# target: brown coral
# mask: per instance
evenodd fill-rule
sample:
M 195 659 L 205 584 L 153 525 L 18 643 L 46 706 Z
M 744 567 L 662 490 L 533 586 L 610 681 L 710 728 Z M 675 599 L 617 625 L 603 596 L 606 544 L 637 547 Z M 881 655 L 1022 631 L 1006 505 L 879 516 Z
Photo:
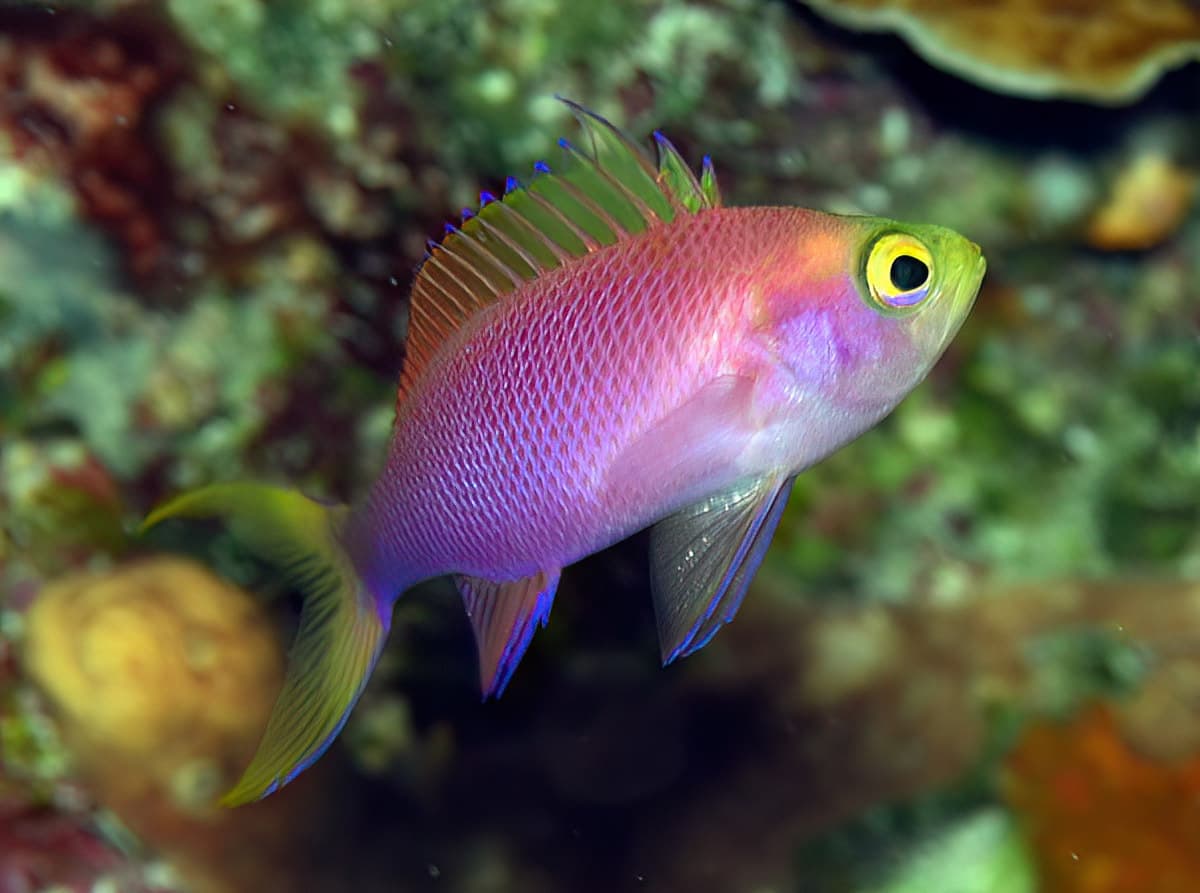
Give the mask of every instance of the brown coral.
M 1173 893 L 1194 890 L 1200 870 L 1200 757 L 1173 764 L 1159 764 L 1133 751 L 1120 735 L 1111 712 L 1095 707 L 1070 724 L 1038 726 L 1029 731 L 1011 756 L 1008 766 L 1007 798 L 1021 816 L 1030 835 L 1046 892 L 1053 893 Z
M 1039 98 L 1065 97 L 1109 104 L 1132 101 L 1145 92 L 1164 71 L 1200 57 L 1200 6 L 1188 0 L 1005 0 L 981 3 L 964 3 L 959 0 L 803 0 L 806 4 L 842 25 L 861 30 L 889 30 L 898 32 L 932 63 L 999 92 Z
M 77 566 L 98 550 L 116 555 L 126 546 L 126 534 L 122 527 L 122 506 L 116 483 L 101 461 L 81 442 L 67 438 L 43 442 L 9 438 L 0 457 L 0 536 L 13 543 L 11 568 L 18 567 L 52 575 Z M 5 568 L 5 547 L 0 540 L 0 568 Z
M 126 15 L 103 22 L 81 14 L 34 9 L 17 9 L 0 13 L 0 126 L 26 164 L 45 166 L 73 182 L 85 214 L 109 229 L 124 246 L 131 272 L 143 277 L 155 271 L 162 258 L 164 234 L 161 216 L 163 169 L 148 144 L 149 109 L 177 81 L 182 49 L 147 21 Z

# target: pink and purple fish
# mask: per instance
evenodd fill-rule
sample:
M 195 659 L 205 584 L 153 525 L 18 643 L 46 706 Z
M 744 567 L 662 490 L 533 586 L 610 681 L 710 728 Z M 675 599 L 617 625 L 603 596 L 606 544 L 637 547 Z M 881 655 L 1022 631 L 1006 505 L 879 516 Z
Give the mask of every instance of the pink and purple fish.
M 979 289 L 985 266 L 978 246 L 946 228 L 793 208 L 723 206 L 709 160 L 697 178 L 664 136 L 656 134 L 657 163 L 602 118 L 570 103 L 584 130 L 579 146 L 563 140 L 563 165 L 538 164 L 527 186 L 511 180 L 502 199 L 490 196 L 431 249 L 413 285 L 409 337 L 387 463 L 366 496 L 354 507 L 327 507 L 292 491 L 255 484 L 219 484 L 182 495 L 149 515 L 148 525 L 170 516 L 226 515 L 239 535 L 295 572 L 308 595 L 284 686 L 253 762 L 223 803 L 245 803 L 278 789 L 315 761 L 339 732 L 380 654 L 396 598 L 419 581 L 452 574 L 474 628 L 484 695 L 500 695 L 550 609 L 562 568 L 650 526 L 652 586 L 664 664 L 700 649 L 733 617 L 770 542 L 796 475 L 873 426 L 922 380 L 961 325 Z

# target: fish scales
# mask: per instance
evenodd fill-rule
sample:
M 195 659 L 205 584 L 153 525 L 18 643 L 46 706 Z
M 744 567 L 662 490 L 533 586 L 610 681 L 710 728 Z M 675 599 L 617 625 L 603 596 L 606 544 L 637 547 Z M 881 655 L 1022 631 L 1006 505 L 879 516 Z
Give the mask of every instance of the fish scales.
M 771 209 L 718 209 L 680 218 L 586 256 L 529 283 L 476 317 L 445 345 L 399 410 L 385 471 L 370 496 L 365 522 L 379 528 L 390 548 L 382 563 L 401 572 L 386 584 L 395 590 L 449 570 L 500 580 L 524 576 L 543 566 L 563 566 L 626 536 L 688 499 L 696 485 L 691 480 L 662 480 L 654 493 L 614 493 L 604 488 L 607 468 L 657 421 L 714 377 L 738 369 L 755 271 L 776 252 L 790 212 Z

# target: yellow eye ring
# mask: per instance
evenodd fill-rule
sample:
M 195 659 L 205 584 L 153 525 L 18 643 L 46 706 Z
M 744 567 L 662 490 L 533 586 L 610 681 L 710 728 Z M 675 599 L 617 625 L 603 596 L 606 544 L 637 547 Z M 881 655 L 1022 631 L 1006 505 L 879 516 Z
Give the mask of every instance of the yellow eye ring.
M 907 234 L 889 233 L 878 238 L 870 250 L 865 271 L 868 289 L 873 300 L 883 308 L 891 310 L 904 310 L 918 306 L 930 294 L 934 273 L 933 256 L 921 241 Z

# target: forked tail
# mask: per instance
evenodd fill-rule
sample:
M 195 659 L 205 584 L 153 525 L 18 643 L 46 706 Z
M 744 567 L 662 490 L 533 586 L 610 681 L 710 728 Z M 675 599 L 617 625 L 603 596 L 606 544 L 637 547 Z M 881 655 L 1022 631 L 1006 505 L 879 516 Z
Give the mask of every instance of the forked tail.
M 237 784 L 221 798 L 222 805 L 233 806 L 257 800 L 288 783 L 317 760 L 340 731 L 372 671 L 387 634 L 390 617 L 364 585 L 335 534 L 346 513 L 345 506 L 326 507 L 294 491 L 258 484 L 217 484 L 183 494 L 152 511 L 144 523 L 143 531 L 169 517 L 226 517 L 235 536 L 279 566 L 296 582 L 305 596 L 297 636 L 290 655 L 285 681 L 254 757 Z

